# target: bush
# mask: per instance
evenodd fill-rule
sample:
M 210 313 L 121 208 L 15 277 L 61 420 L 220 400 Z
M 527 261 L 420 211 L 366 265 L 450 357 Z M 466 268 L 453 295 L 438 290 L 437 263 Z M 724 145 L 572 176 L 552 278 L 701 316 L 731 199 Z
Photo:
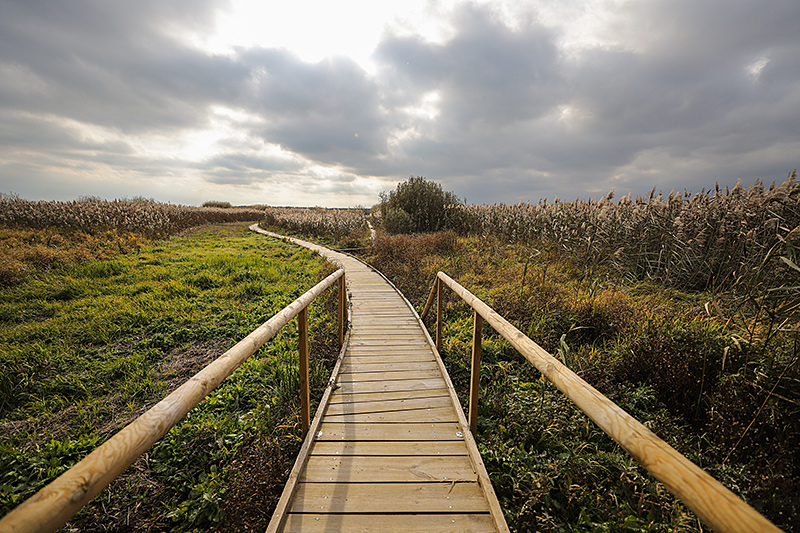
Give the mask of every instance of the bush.
M 454 193 L 443 191 L 442 186 L 421 176 L 413 177 L 399 184 L 394 191 L 388 193 L 381 193 L 380 211 L 384 229 L 390 233 L 414 233 L 433 232 L 445 229 L 461 230 L 462 224 L 457 223 L 461 218 L 463 203 Z
M 227 209 L 234 207 L 230 202 L 216 201 L 207 201 L 202 204 L 202 207 L 222 208 Z

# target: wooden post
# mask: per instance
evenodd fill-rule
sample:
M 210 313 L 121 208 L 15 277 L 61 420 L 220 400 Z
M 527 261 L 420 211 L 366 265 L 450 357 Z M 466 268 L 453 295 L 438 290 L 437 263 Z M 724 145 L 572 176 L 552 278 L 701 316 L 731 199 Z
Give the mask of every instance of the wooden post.
M 469 420 L 470 430 L 474 437 L 476 436 L 477 420 L 477 415 L 480 381 L 481 349 L 483 318 L 474 310 L 474 324 L 472 350 L 471 373 L 471 379 L 469 405 Z
M 310 399 L 309 376 L 309 360 L 308 337 L 308 315 L 307 306 L 300 311 L 298 315 L 299 349 L 299 367 L 302 431 L 302 435 L 304 438 L 310 425 Z
M 338 297 L 339 301 L 338 314 L 338 330 L 339 346 L 343 346 L 344 337 L 345 323 L 347 319 L 346 312 L 347 302 L 345 276 L 343 274 L 339 279 L 338 286 Z
M 437 277 L 436 283 L 437 291 L 437 317 L 436 340 L 436 347 L 437 351 L 441 352 L 442 340 L 442 301 L 443 297 L 442 290 L 442 281 Z
M 431 307 L 436 293 L 438 281 L 438 277 L 436 277 L 432 286 L 427 300 L 420 317 L 423 321 L 425 319 Z

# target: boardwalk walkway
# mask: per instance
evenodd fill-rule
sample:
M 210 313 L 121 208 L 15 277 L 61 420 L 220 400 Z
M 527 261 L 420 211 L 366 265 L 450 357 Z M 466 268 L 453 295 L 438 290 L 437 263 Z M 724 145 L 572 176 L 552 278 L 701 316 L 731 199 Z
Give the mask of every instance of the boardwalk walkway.
M 354 258 L 308 242 L 291 239 L 298 244 L 314 250 L 345 269 L 350 305 L 351 332 L 345 353 L 334 371 L 334 384 L 326 392 L 268 531 L 509 531 L 444 366 L 420 320 L 405 298 L 378 273 Z M 253 226 L 252 230 L 269 234 Z

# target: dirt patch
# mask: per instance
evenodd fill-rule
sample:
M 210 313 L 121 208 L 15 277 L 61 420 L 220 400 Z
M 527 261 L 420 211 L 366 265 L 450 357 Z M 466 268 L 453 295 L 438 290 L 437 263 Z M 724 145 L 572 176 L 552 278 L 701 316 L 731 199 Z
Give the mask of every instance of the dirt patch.
M 212 531 L 220 533 L 251 531 L 265 531 L 279 500 L 300 447 L 301 442 L 279 437 L 273 441 L 262 436 L 242 445 L 230 467 L 230 479 L 222 512 L 222 520 Z

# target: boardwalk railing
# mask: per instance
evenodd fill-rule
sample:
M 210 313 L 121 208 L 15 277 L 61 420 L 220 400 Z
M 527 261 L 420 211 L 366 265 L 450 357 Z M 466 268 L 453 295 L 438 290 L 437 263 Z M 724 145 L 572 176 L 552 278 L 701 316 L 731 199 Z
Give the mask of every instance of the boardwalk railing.
M 425 318 L 436 298 L 437 304 L 436 347 L 441 350 L 442 322 L 442 286 L 447 285 L 474 310 L 474 323 L 471 386 L 469 404 L 469 424 L 474 435 L 476 422 L 480 363 L 481 331 L 484 320 L 489 324 L 600 427 L 707 524 L 717 531 L 728 532 L 780 531 L 777 527 L 716 480 L 666 443 L 651 431 L 607 398 L 516 328 L 479 299 L 444 273 L 439 271 L 421 316 Z
M 0 532 L 25 532 L 56 531 L 176 424 L 239 366 L 269 340 L 293 318 L 298 317 L 302 424 L 304 436 L 308 429 L 310 418 L 310 406 L 308 372 L 308 340 L 307 307 L 318 295 L 339 281 L 339 340 L 342 345 L 347 306 L 344 271 L 340 268 L 293 302 L 191 378 L 176 390 L 96 449 L 81 461 L 15 509 L 0 521 Z

